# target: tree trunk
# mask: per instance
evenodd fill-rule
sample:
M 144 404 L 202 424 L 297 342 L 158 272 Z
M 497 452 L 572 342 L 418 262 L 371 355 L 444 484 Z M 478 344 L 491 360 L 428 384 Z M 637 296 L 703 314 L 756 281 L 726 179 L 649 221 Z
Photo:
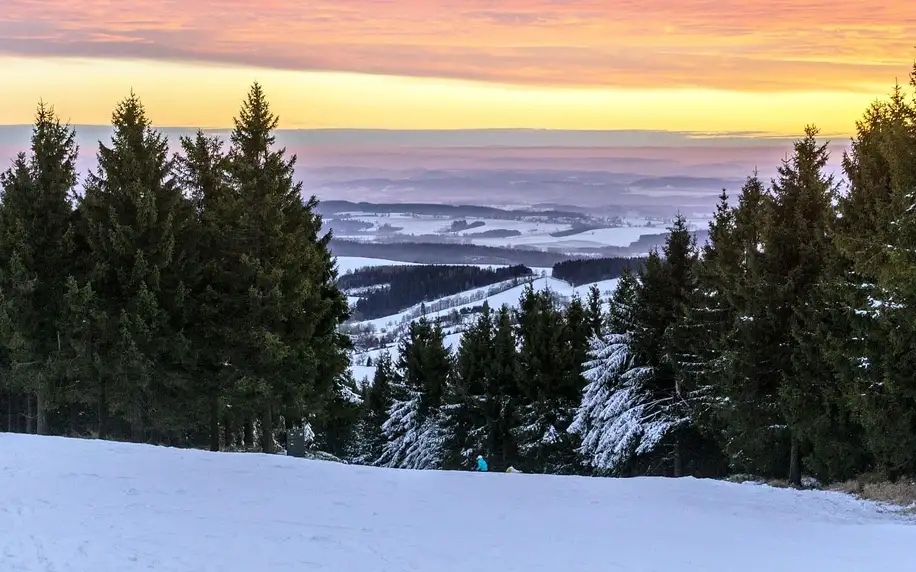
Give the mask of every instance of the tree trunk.
M 106 383 L 103 377 L 99 375 L 98 414 L 98 439 L 106 439 L 108 435 L 108 417 L 107 404 Z
M 262 452 L 267 453 L 275 453 L 273 434 L 273 422 L 271 409 L 269 406 L 264 409 L 261 420 L 261 432 L 260 439 Z
M 680 439 L 676 439 L 674 444 L 673 461 L 673 470 L 675 478 L 679 478 L 683 476 L 683 462 Z
M 223 435 L 224 447 L 228 450 L 232 450 L 234 445 L 231 418 L 228 412 L 224 415 L 223 430 Z
M 34 430 L 34 415 L 33 406 L 32 395 L 27 393 L 25 396 L 26 404 L 26 434 L 33 434 Z
M 219 414 L 219 394 L 215 389 L 210 397 L 210 451 L 220 451 L 220 437 Z
M 801 477 L 800 454 L 800 447 L 797 439 L 793 437 L 791 441 L 789 475 L 789 484 L 797 487 L 801 487 Z
M 250 418 L 245 420 L 244 425 L 244 433 L 243 437 L 244 441 L 243 443 L 245 450 L 252 450 L 254 446 L 254 432 L 253 423 Z
M 48 392 L 45 380 L 40 380 L 38 390 L 36 393 L 36 407 L 37 433 L 40 435 L 48 435 L 48 418 L 47 411 L 48 403 L 47 394 Z

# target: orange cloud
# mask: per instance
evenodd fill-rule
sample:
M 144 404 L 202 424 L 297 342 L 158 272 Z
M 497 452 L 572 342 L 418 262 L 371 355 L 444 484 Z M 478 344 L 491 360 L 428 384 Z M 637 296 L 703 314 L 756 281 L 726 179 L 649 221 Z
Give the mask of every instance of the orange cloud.
M 161 0 L 154 2 L 135 0 L 5 0 L 0 17 L 0 53 L 41 57 L 122 58 L 208 62 L 291 70 L 329 70 L 405 76 L 452 78 L 544 86 L 698 88 L 750 91 L 792 91 L 803 90 L 873 92 L 877 86 L 884 90 L 912 62 L 916 22 L 916 4 L 910 0 L 888 0 L 879 4 L 854 0 L 623 0 L 602 2 L 566 0 L 340 0 Z

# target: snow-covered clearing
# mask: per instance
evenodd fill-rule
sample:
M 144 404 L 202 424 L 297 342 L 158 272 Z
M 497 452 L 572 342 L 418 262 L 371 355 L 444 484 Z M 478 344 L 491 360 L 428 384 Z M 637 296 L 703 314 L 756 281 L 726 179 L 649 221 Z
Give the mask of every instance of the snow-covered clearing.
M 388 572 L 493 570 L 503 572 L 647 572 L 900 571 L 916 569 L 916 526 L 875 506 L 838 493 L 810 492 L 689 479 L 599 479 L 496 473 L 391 470 L 256 454 L 213 453 L 96 441 L 0 434 L 0 570 L 7 572 L 198 572 L 305 571 Z

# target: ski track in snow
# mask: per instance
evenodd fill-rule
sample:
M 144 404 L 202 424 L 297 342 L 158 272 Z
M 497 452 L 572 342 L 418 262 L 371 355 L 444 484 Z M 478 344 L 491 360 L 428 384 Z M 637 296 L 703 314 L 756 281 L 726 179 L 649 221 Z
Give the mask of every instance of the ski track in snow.
M 804 571 L 855 572 L 916 569 L 916 525 L 875 505 L 838 493 L 808 492 L 694 479 L 596 479 L 516 474 L 390 470 L 256 454 L 215 453 L 96 441 L 0 433 L 0 572 L 251 572 L 255 571 L 424 572 L 510 571 L 745 572 Z

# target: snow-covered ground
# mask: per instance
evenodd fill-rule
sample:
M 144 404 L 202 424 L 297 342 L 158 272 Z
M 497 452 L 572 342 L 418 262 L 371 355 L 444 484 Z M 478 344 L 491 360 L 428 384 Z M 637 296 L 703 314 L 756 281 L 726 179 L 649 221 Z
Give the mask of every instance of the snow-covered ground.
M 916 569 L 916 525 L 869 504 L 838 493 L 810 492 L 689 479 L 598 479 L 497 473 L 391 470 L 256 454 L 213 453 L 96 441 L 0 434 L 0 570 L 7 572 L 249 572 L 253 571 L 408 572 L 464 572 L 475 570 L 510 572 L 766 572 L 781 571 L 828 572 L 903 571 Z
M 486 302 L 494 311 L 505 305 L 515 309 L 528 284 L 522 284 L 484 298 L 476 299 L 478 294 L 485 294 L 493 285 L 469 290 L 426 303 L 427 307 L 435 307 L 439 302 L 450 301 L 444 309 L 428 312 L 425 316 L 431 321 L 457 310 L 479 306 Z M 598 287 L 602 294 L 604 311 L 608 310 L 608 300 L 616 288 L 619 278 L 574 287 L 563 281 L 548 276 L 531 280 L 531 286 L 537 291 L 550 290 L 562 296 L 571 297 L 577 293 L 583 301 L 587 298 L 589 290 L 593 285 Z M 359 365 L 369 356 L 374 364 L 383 351 L 387 351 L 393 359 L 397 358 L 397 346 L 390 348 L 373 350 L 351 354 L 351 373 L 357 381 L 370 380 L 374 377 L 375 367 Z M 357 323 L 361 325 L 371 324 L 376 330 L 384 331 L 400 327 L 406 330 L 406 324 L 409 317 L 417 316 L 418 304 L 399 313 Z M 462 332 L 446 332 L 445 345 L 455 353 L 460 345 Z M 470 295 L 471 301 L 462 304 Z M 474 318 L 469 316 L 466 320 L 470 321 Z M 552 269 L 545 269 L 548 274 Z
M 611 246 L 628 247 L 642 236 L 667 234 L 670 221 L 652 220 L 652 226 L 646 226 L 649 220 L 629 217 L 623 221 L 624 226 L 603 228 L 555 238 L 550 234 L 569 230 L 573 227 L 568 224 L 542 222 L 527 220 L 510 220 L 469 217 L 461 217 L 468 223 L 484 223 L 480 226 L 453 233 L 448 231 L 451 223 L 458 219 L 440 216 L 402 214 L 387 215 L 360 214 L 352 219 L 374 224 L 376 232 L 381 225 L 389 224 L 400 229 L 396 233 L 410 236 L 433 235 L 445 235 L 466 237 L 471 244 L 496 247 L 521 247 L 538 250 L 557 249 L 573 252 L 583 249 L 598 248 Z M 518 231 L 520 235 L 508 237 L 481 237 L 472 235 L 495 230 Z M 698 215 L 688 219 L 688 224 L 697 229 L 704 229 L 708 227 L 709 215 Z M 350 236 L 341 235 L 337 238 L 386 242 L 383 234 L 367 239 L 366 234 Z

